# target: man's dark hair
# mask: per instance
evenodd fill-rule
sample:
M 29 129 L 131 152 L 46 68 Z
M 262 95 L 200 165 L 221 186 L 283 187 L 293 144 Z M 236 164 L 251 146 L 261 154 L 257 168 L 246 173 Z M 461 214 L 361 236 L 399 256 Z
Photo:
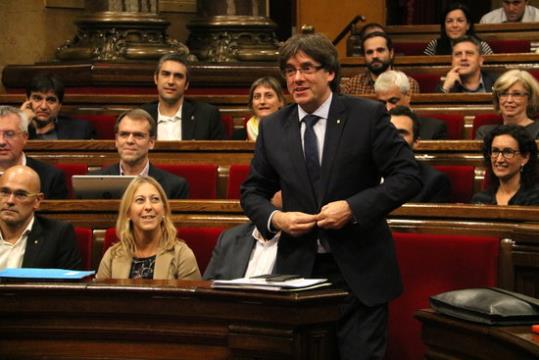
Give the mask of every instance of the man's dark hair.
M 41 92 L 45 93 L 51 91 L 55 94 L 61 104 L 63 102 L 64 92 L 64 85 L 61 80 L 57 77 L 51 74 L 38 74 L 31 79 L 26 88 L 26 95 L 29 99 L 32 92 Z
M 114 133 L 117 134 L 119 129 L 119 126 L 121 122 L 125 117 L 129 117 L 130 119 L 137 120 L 143 120 L 147 121 L 150 126 L 149 135 L 151 137 L 156 137 L 157 131 L 157 124 L 155 120 L 149 113 L 144 110 L 139 108 L 135 108 L 122 113 L 116 118 L 114 126 Z
M 159 60 L 155 70 L 155 75 L 158 75 L 162 66 L 164 62 L 169 61 L 171 61 L 179 63 L 185 66 L 186 68 L 186 81 L 189 82 L 190 80 L 190 74 L 186 56 L 178 53 L 171 53 L 169 54 L 163 55 Z
M 319 33 L 309 34 L 301 34 L 292 35 L 280 48 L 279 51 L 279 66 L 282 73 L 287 65 L 287 61 L 301 51 L 314 60 L 320 63 L 323 69 L 329 72 L 333 72 L 335 75 L 334 79 L 330 82 L 330 87 L 332 91 L 336 93 L 339 91 L 340 73 L 340 64 L 338 58 L 338 53 L 335 47 L 327 37 Z
M 406 116 L 412 120 L 413 126 L 413 140 L 416 141 L 419 135 L 420 127 L 420 125 L 419 120 L 417 116 L 409 107 L 401 105 L 399 105 L 389 111 L 389 114 L 393 116 Z
M 483 151 L 484 161 L 489 181 L 489 187 L 491 191 L 496 192 L 499 185 L 499 181 L 492 169 L 491 160 L 492 143 L 494 138 L 501 135 L 508 135 L 515 139 L 519 147 L 518 151 L 523 155 L 529 154 L 529 160 L 524 166 L 521 171 L 521 185 L 525 188 L 533 187 L 537 182 L 537 146 L 534 140 L 524 127 L 516 125 L 499 125 L 487 134 L 484 139 Z
M 457 44 L 465 42 L 469 42 L 475 45 L 477 48 L 479 54 L 482 54 L 481 48 L 481 44 L 479 40 L 476 37 L 472 36 L 465 35 L 463 36 L 458 38 L 453 41 L 452 47 L 454 48 Z
M 364 25 L 361 29 L 359 33 L 360 39 L 361 39 L 366 36 L 365 34 L 371 29 L 378 29 L 382 31 L 376 31 L 379 32 L 386 32 L 385 27 L 378 23 L 372 22 Z
M 381 32 L 377 31 L 379 32 L 375 32 L 367 34 L 362 40 L 361 47 L 364 55 L 365 53 L 365 49 L 364 45 L 367 40 L 376 37 L 381 37 L 385 39 L 386 41 L 386 45 L 388 49 L 388 51 L 392 51 L 393 49 L 393 44 L 391 39 L 387 33 Z

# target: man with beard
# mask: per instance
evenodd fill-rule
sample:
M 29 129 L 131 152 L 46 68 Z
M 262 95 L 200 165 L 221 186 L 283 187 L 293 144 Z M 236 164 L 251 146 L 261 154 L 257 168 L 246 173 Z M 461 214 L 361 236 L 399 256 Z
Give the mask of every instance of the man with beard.
M 141 108 L 147 111 L 157 122 L 157 140 L 223 140 L 225 136 L 224 129 L 218 109 L 211 105 L 203 103 L 196 103 L 185 100 L 185 92 L 189 86 L 189 70 L 185 59 L 180 54 L 167 54 L 160 58 L 153 78 L 159 94 L 159 100 L 151 103 L 142 105 Z
M 70 269 L 82 269 L 82 263 L 80 253 L 77 246 L 75 232 L 71 224 L 57 220 L 49 219 L 33 214 L 39 207 L 44 195 L 40 190 L 40 179 L 37 173 L 29 167 L 21 165 L 16 165 L 6 170 L 0 179 L 0 269 L 11 268 L 47 268 Z
M 84 120 L 74 119 L 59 114 L 62 105 L 64 93 L 64 85 L 59 79 L 52 75 L 44 74 L 40 74 L 33 77 L 26 89 L 26 101 L 22 104 L 21 108 L 31 121 L 28 131 L 29 139 L 55 140 L 89 139 L 95 138 L 95 130 L 91 123 Z
M 480 43 L 475 37 L 464 36 L 454 41 L 452 51 L 452 67 L 442 79 L 442 83 L 437 86 L 436 91 L 446 93 L 473 93 L 492 92 L 492 87 L 497 77 L 481 70 L 484 59 L 480 49 Z
M 340 89 L 342 94 L 375 94 L 374 84 L 378 76 L 384 72 L 393 69 L 394 53 L 392 41 L 388 35 L 382 32 L 374 32 L 365 36 L 362 41 L 362 47 L 365 63 L 367 67 L 366 71 L 350 78 L 346 81 L 342 82 Z M 415 79 L 408 77 L 410 84 L 412 93 L 420 93 L 419 85 Z
M 120 115 L 117 119 L 115 125 L 115 144 L 120 157 L 120 162 L 101 170 L 90 172 L 90 175 L 114 175 L 151 176 L 162 186 L 169 199 L 186 199 L 188 196 L 188 182 L 183 178 L 158 168 L 150 164 L 148 156 L 149 150 L 153 148 L 155 144 L 156 128 L 155 120 L 145 111 L 141 109 L 134 109 Z

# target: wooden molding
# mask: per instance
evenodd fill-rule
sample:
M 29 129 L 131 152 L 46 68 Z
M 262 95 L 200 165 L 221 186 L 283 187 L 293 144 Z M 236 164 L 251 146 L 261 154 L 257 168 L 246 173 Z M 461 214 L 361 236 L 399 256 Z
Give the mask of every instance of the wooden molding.
M 61 8 L 80 9 L 84 9 L 84 0 L 44 0 L 45 9 L 46 8 Z

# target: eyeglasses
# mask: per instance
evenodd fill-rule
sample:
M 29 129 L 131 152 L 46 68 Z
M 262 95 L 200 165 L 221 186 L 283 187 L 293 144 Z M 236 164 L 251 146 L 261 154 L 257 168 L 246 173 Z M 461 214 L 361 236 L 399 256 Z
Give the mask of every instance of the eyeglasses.
M 148 134 L 141 132 L 135 132 L 121 131 L 117 133 L 117 136 L 123 139 L 127 139 L 132 135 L 135 140 L 140 141 L 141 141 L 147 138 Z
M 498 98 L 501 99 L 506 99 L 511 96 L 513 99 L 517 99 L 520 100 L 523 98 L 528 96 L 529 94 L 525 92 L 510 92 L 512 93 L 506 92 L 500 92 L 502 93 L 498 93 Z
M 503 158 L 507 159 L 511 159 L 515 157 L 516 154 L 520 153 L 520 151 L 509 148 L 500 149 L 496 148 L 492 148 L 490 153 L 490 157 L 493 158 L 498 158 L 499 155 L 502 154 Z
M 323 65 L 315 65 L 307 63 L 308 64 L 303 64 L 298 68 L 297 68 L 290 66 L 285 67 L 283 71 L 283 76 L 287 78 L 288 78 L 292 77 L 296 75 L 298 71 L 302 74 L 306 75 L 310 75 L 313 74 L 318 71 L 324 67 Z
M 7 130 L 4 131 L 0 130 L 0 137 L 4 137 L 2 138 L 6 140 L 11 140 L 22 133 L 21 131 Z
M 0 198 L 3 199 L 9 198 L 12 194 L 17 201 L 22 202 L 26 201 L 27 200 L 31 197 L 33 197 L 38 195 L 41 193 L 31 193 L 24 190 L 16 190 L 14 191 L 8 188 L 0 188 Z

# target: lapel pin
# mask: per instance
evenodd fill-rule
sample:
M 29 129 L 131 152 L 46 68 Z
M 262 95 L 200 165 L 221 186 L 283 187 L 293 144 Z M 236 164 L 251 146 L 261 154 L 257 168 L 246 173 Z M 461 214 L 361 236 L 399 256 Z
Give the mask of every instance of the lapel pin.
M 341 120 L 339 118 L 337 121 L 337 124 L 340 124 L 341 122 Z
M 38 244 L 38 240 L 34 240 L 34 244 Z
M 192 121 L 196 120 L 195 119 L 194 115 L 192 115 L 191 118 Z

